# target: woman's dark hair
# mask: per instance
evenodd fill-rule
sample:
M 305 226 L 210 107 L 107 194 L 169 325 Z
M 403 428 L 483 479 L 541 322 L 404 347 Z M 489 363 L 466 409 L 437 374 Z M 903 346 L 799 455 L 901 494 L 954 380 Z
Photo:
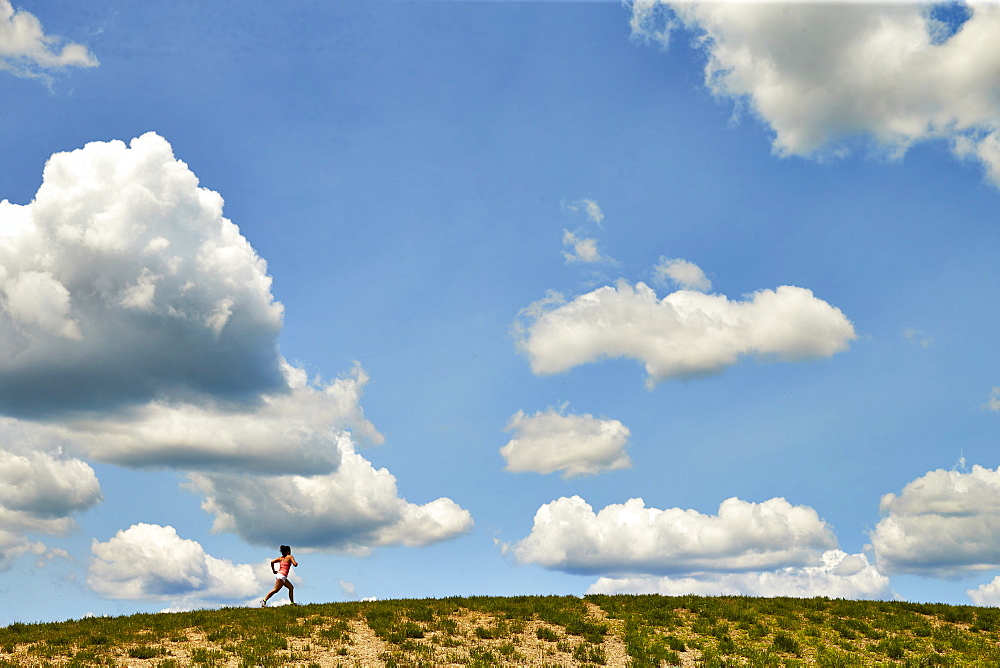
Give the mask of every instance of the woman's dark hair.
M 290 554 L 290 547 L 286 545 L 281 545 L 280 548 L 279 547 L 282 556 L 286 556 Z

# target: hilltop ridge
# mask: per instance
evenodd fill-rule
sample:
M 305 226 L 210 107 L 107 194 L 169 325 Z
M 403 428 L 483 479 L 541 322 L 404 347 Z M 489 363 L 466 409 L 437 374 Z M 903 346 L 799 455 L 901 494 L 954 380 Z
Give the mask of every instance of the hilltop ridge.
M 312 604 L 266 608 L 238 608 L 81 619 L 55 623 L 15 623 L 0 629 L 0 667 L 43 665 L 71 666 L 112 665 L 172 667 L 189 666 L 595 666 L 751 666 L 992 665 L 1000 664 L 1000 609 L 968 606 L 815 598 L 809 599 L 726 596 L 593 595 L 582 598 L 567 596 L 463 597 Z

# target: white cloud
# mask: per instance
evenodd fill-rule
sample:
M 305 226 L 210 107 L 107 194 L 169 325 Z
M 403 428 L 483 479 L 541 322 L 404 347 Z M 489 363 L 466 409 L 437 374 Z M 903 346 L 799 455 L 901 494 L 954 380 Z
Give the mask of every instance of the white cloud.
M 30 541 L 23 536 L 1 529 L 0 530 L 0 572 L 6 571 L 11 569 L 16 561 L 22 556 L 29 553 L 38 555 L 42 555 L 46 553 L 47 549 L 45 545 L 39 542 L 34 542 Z
M 991 582 L 981 585 L 975 589 L 971 589 L 966 592 L 975 605 L 995 607 L 1000 606 L 1000 576 L 994 578 Z
M 14 10 L 9 0 L 0 0 L 0 70 L 7 70 L 18 76 L 33 78 L 46 78 L 44 70 L 69 67 L 93 67 L 98 65 L 98 61 L 85 46 L 70 42 L 59 45 L 63 40 L 57 37 L 45 34 L 40 21 L 32 14 L 23 10 Z
M 632 358 L 644 363 L 649 387 L 663 380 L 717 373 L 746 356 L 792 361 L 830 356 L 846 349 L 855 336 L 853 326 L 840 310 L 815 297 L 810 290 L 792 286 L 755 292 L 743 301 L 731 301 L 724 296 L 684 290 L 674 292 L 659 300 L 653 290 L 640 281 L 633 287 L 623 280 L 614 287 L 604 286 L 567 303 L 558 295 L 551 295 L 523 310 L 514 326 L 519 349 L 528 356 L 533 373 L 543 375 L 566 371 L 576 366 L 606 358 Z
M 198 404 L 153 402 L 122 414 L 74 420 L 61 431 L 66 438 L 83 447 L 96 459 L 132 467 L 156 467 L 167 466 L 189 470 L 235 470 L 273 474 L 300 474 L 327 473 L 336 469 L 340 462 L 339 441 L 347 429 L 361 442 L 379 444 L 384 439 L 364 416 L 359 401 L 369 375 L 357 364 L 351 374 L 319 387 L 303 383 L 301 370 L 286 366 L 289 392 L 263 396 L 259 405 L 248 407 L 228 407 L 211 403 Z
M 197 541 L 180 538 L 173 527 L 141 523 L 120 531 L 106 542 L 93 541 L 91 549 L 94 556 L 89 565 L 87 583 L 99 595 L 113 599 L 172 601 L 182 609 L 189 609 L 196 600 L 235 601 L 265 593 L 272 582 L 268 569 L 260 565 L 238 564 L 208 555 Z
M 660 594 L 669 596 L 692 595 L 712 596 L 727 595 L 740 595 L 770 597 L 820 597 L 855 599 L 885 599 L 893 598 L 888 579 L 874 568 L 863 554 L 848 554 L 840 550 L 828 550 L 821 555 L 818 564 L 801 567 L 788 567 L 762 572 L 727 573 L 707 573 L 684 577 L 650 577 L 600 578 L 587 590 L 587 594 Z
M 99 483 L 93 469 L 80 459 L 58 458 L 43 452 L 34 452 L 23 455 L 0 448 L 0 526 L 11 529 L 60 535 L 65 535 L 77 526 L 70 515 L 87 509 L 98 503 L 102 497 Z
M 683 27 L 700 35 L 696 42 L 708 57 L 705 73 L 706 85 L 718 96 L 747 106 L 773 130 L 773 149 L 780 155 L 818 156 L 844 154 L 858 139 L 871 141 L 882 154 L 901 157 L 914 143 L 935 139 L 950 140 L 955 156 L 979 159 L 993 183 L 1000 183 L 1000 6 L 992 3 L 970 3 L 971 16 L 957 31 L 935 18 L 930 3 L 820 3 L 664 2 L 660 0 L 633 0 L 631 24 L 634 37 L 667 45 L 671 31 Z
M 588 220 L 596 225 L 600 226 L 604 218 L 604 215 L 597 201 L 590 199 L 584 199 L 568 204 L 564 204 L 564 208 L 569 211 L 576 212 L 583 210 L 587 216 Z
M 398 497 L 395 478 L 354 453 L 354 443 L 379 444 L 384 438 L 365 417 L 359 401 L 369 377 L 359 365 L 335 381 L 309 380 L 304 370 L 286 363 L 277 348 L 283 309 L 273 298 L 266 265 L 231 221 L 222 216 L 222 197 L 204 188 L 163 138 L 150 132 L 130 142 L 94 142 L 77 151 L 53 155 L 45 167 L 42 185 L 28 206 L 0 201 L 0 404 L 0 428 L 21 435 L 26 451 L 64 449 L 129 467 L 170 467 L 193 472 L 191 487 L 205 493 L 204 509 L 216 516 L 215 526 L 267 544 L 286 542 L 360 553 L 382 545 L 425 545 L 470 529 L 470 514 L 446 497 L 418 506 Z M 209 576 L 223 566 L 201 555 L 198 545 L 165 535 L 166 529 L 146 526 L 131 530 L 99 548 L 101 560 L 113 562 L 120 550 L 192 557 L 175 578 L 167 567 L 126 574 L 120 582 L 98 570 L 90 572 L 95 588 L 114 596 L 145 597 L 179 591 L 171 604 L 177 610 L 209 598 L 237 597 Z M 82 509 L 100 497 L 92 469 L 76 460 L 17 455 L 0 472 L 13 481 L 16 470 L 31 468 L 37 490 L 20 481 L 0 495 L 0 520 L 27 529 L 62 533 L 72 527 L 67 509 Z
M 604 215 L 597 202 L 589 199 L 584 199 L 582 201 L 590 221 L 600 226 L 604 218 Z
M 657 265 L 653 270 L 659 284 L 673 284 L 682 289 L 706 292 L 711 289 L 711 282 L 704 273 L 702 269 L 695 264 L 682 259 L 673 259 L 661 257 Z
M 234 532 L 252 544 L 268 545 L 280 543 L 365 555 L 376 547 L 394 545 L 421 546 L 445 540 L 470 529 L 473 523 L 470 513 L 448 498 L 441 498 L 423 505 L 412 504 L 399 497 L 395 478 L 385 469 L 377 469 L 355 452 L 349 437 L 344 435 L 340 439 L 341 459 L 339 469 L 327 475 L 258 477 L 220 474 L 191 474 L 189 488 L 204 495 L 203 509 L 216 517 L 212 530 Z
M 902 332 L 905 339 L 923 348 L 928 348 L 932 346 L 935 340 L 934 338 L 915 328 L 907 328 Z
M 970 472 L 935 470 L 907 484 L 900 495 L 886 494 L 879 503 L 883 517 L 870 535 L 878 569 L 885 573 L 914 573 L 928 576 L 953 577 L 982 570 L 1000 568 L 1000 472 L 976 465 Z
M 534 472 L 546 474 L 561 470 L 564 479 L 631 467 L 631 462 L 625 450 L 631 432 L 619 420 L 594 418 L 591 414 L 565 415 L 551 408 L 530 417 L 520 410 L 512 416 L 505 429 L 515 435 L 499 452 L 507 461 L 506 470 L 514 472 Z
M 613 260 L 602 255 L 598 249 L 597 244 L 597 240 L 593 238 L 582 238 L 577 236 L 572 232 L 565 230 L 563 232 L 563 245 L 570 248 L 571 252 L 563 251 L 563 255 L 567 263 L 579 262 L 586 263 L 603 263 L 613 262 Z
M 338 578 L 336 581 L 340 588 L 343 595 L 350 598 L 354 597 L 356 593 L 356 587 L 354 583 L 347 581 Z
M 24 418 L 57 418 L 37 431 L 82 449 L 99 460 L 134 467 L 166 466 L 196 470 L 228 470 L 307 474 L 332 472 L 339 463 L 338 436 L 346 429 L 361 443 L 381 443 L 382 437 L 360 410 L 361 391 L 369 378 L 358 364 L 350 374 L 328 383 L 307 382 L 305 372 L 288 364 L 278 352 L 276 339 L 282 325 L 282 307 L 272 297 L 266 266 L 234 224 L 222 216 L 222 197 L 199 186 L 197 178 L 160 137 L 150 132 L 130 142 L 94 142 L 77 151 L 56 154 L 48 161 L 36 199 L 24 207 L 0 201 L 0 412 Z
M 168 142 L 151 132 L 125 144 L 119 141 L 89 143 L 82 149 L 53 155 L 45 166 L 42 184 L 32 202 L 23 206 L 0 200 L 0 413 L 30 417 L 86 410 L 108 410 L 155 400 L 199 402 L 206 395 L 222 400 L 252 402 L 261 393 L 287 391 L 275 342 L 282 324 L 282 307 L 272 296 L 265 264 L 232 222 L 222 216 L 222 197 L 199 186 L 197 177 L 174 156 Z
M 811 565 L 826 551 L 837 547 L 831 528 L 809 507 L 792 505 L 781 497 L 755 504 L 732 497 L 721 503 L 717 515 L 706 515 L 693 510 L 676 508 L 665 510 L 646 507 L 642 499 L 631 499 L 624 504 L 610 505 L 597 513 L 579 496 L 561 498 L 538 508 L 530 535 L 510 548 L 520 562 L 538 564 L 546 568 L 576 573 L 615 574 L 682 574 L 735 571 L 755 571 Z
M 1000 387 L 993 387 L 988 400 L 983 406 L 988 410 L 995 412 L 1000 412 Z
M 595 238 L 583 236 L 581 230 L 573 231 L 563 229 L 563 244 L 568 250 L 562 251 L 566 263 L 575 263 L 594 264 L 599 263 L 612 264 L 616 263 L 614 259 L 601 254 L 598 248 L 598 242 Z M 604 215 L 596 201 L 589 199 L 584 199 L 568 204 L 564 202 L 562 206 L 565 210 L 576 213 L 582 211 L 586 214 L 588 221 L 600 228 Z
M 24 271 L 3 286 L 6 310 L 13 320 L 22 325 L 37 326 L 42 332 L 69 339 L 81 339 L 77 321 L 67 318 L 70 302 L 69 291 L 48 272 Z

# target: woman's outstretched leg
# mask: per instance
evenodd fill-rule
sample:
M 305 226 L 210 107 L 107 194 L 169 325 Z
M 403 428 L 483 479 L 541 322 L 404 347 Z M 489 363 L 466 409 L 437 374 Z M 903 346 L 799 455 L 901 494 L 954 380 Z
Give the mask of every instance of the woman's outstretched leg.
M 261 601 L 261 606 L 266 606 L 267 601 L 276 593 L 282 588 L 283 580 L 277 579 L 274 587 Z

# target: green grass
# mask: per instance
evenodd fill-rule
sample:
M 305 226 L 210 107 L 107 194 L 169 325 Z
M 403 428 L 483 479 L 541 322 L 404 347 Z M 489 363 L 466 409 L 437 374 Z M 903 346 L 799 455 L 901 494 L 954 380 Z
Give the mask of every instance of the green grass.
M 779 598 L 725 597 L 594 596 L 589 598 L 607 611 L 610 617 L 625 620 L 625 639 L 636 666 L 678 661 L 666 653 L 684 651 L 667 645 L 667 637 L 699 649 L 701 665 L 799 665 L 803 662 L 827 666 L 912 665 L 1000 665 L 1000 611 L 990 608 L 895 602 Z
M 1000 665 L 1000 609 L 893 602 L 785 598 L 597 595 L 584 598 L 547 596 L 475 597 L 319 604 L 258 609 L 241 608 L 73 620 L 57 623 L 16 623 L 0 628 L 0 667 L 29 665 L 78 666 L 124 666 L 135 660 L 163 668 L 219 665 L 264 666 L 358 665 L 360 628 L 378 639 L 383 664 L 399 666 L 431 666 L 447 662 L 472 666 L 521 665 L 532 656 L 550 665 L 606 665 L 612 656 L 625 652 L 632 668 L 680 664 L 683 656 L 702 667 L 743 666 L 969 666 Z
M 141 645 L 132 647 L 127 650 L 127 655 L 132 658 L 146 659 L 160 656 L 163 652 L 162 648 L 150 645 Z

